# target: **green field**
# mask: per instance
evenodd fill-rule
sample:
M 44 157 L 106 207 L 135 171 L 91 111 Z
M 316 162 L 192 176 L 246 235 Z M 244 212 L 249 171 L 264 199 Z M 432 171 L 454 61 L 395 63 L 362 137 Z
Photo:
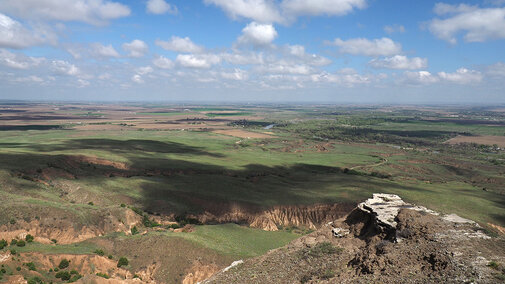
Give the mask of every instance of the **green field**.
M 488 223 L 505 227 L 504 151 L 495 146 L 470 144 L 448 145 L 443 142 L 457 135 L 505 135 L 504 119 L 498 114 L 471 112 L 462 121 L 449 122 L 441 115 L 423 111 L 396 111 L 384 113 L 376 110 L 321 107 L 315 112 L 313 107 L 299 108 L 280 107 L 271 110 L 265 118 L 257 121 L 237 120 L 229 122 L 228 126 L 246 131 L 261 131 L 265 125 L 274 124 L 272 139 L 244 139 L 221 135 L 205 130 L 182 131 L 178 130 L 121 130 L 81 131 L 49 125 L 45 127 L 35 125 L 0 127 L 0 225 L 11 226 L 13 221 L 24 224 L 48 216 L 55 216 L 77 228 L 99 224 L 107 216 L 115 216 L 120 219 L 126 207 L 135 208 L 150 218 L 157 216 L 188 216 L 212 212 L 219 214 L 232 208 L 242 208 L 256 212 L 281 205 L 287 206 L 340 203 L 355 204 L 378 192 L 398 194 L 406 200 L 443 213 L 454 213 L 476 221 L 489 230 L 493 230 Z M 139 225 L 139 229 L 148 231 L 147 235 L 126 236 L 122 233 L 109 233 L 94 240 L 67 245 L 44 245 L 35 243 L 19 249 L 20 252 L 36 251 L 46 253 L 88 254 L 102 247 L 102 239 L 115 243 L 129 241 L 141 246 L 158 236 L 170 243 L 182 238 L 187 246 L 195 245 L 195 254 L 201 253 L 222 261 L 257 256 L 285 244 L 301 235 L 287 230 L 272 232 L 249 228 L 244 224 L 197 225 L 191 233 L 172 233 L 162 226 L 160 231 L 154 231 L 148 226 Z M 233 113 L 206 113 L 219 118 L 232 120 L 234 115 L 266 114 L 269 107 L 240 107 Z M 168 116 L 189 113 L 177 112 L 142 112 L 137 114 Z M 231 110 L 226 108 L 190 108 L 196 112 Z M 114 253 L 128 253 L 128 249 L 118 247 Z M 491 119 L 495 125 L 483 124 Z

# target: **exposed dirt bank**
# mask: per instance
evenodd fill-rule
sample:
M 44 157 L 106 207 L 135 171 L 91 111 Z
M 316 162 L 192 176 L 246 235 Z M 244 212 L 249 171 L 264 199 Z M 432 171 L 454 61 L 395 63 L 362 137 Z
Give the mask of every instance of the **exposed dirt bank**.
M 505 240 L 501 238 L 492 238 L 484 234 L 480 227 L 473 222 L 454 215 L 442 216 L 425 208 L 409 205 L 400 200 L 387 196 L 383 199 L 375 196 L 373 201 L 359 206 L 346 217 L 336 221 L 308 235 L 293 241 L 288 246 L 271 251 L 265 255 L 249 260 L 226 271 L 219 272 L 203 283 L 373 283 L 497 283 L 501 272 L 487 266 L 492 260 L 499 264 L 505 262 Z

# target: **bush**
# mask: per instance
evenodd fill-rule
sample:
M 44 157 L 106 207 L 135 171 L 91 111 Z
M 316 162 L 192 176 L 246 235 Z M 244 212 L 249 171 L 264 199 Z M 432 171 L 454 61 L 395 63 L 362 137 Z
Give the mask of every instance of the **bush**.
M 15 219 L 11 219 L 10 222 L 10 224 L 16 224 L 16 220 Z
M 14 249 L 11 249 L 10 251 L 11 255 L 16 255 L 17 253 L 18 252 Z
M 121 257 L 118 262 L 117 265 L 118 269 L 119 268 L 123 266 L 128 266 L 129 262 L 127 258 L 125 257 Z
M 495 261 L 491 261 L 486 265 L 489 267 L 493 269 L 498 270 L 499 266 L 499 264 Z
M 102 249 L 98 249 L 94 251 L 94 253 L 100 256 L 104 256 L 105 253 L 104 252 Z
M 10 245 L 13 246 L 17 244 L 17 239 L 12 239 Z
M 108 255 L 108 259 L 113 259 L 113 256 L 112 255 Z
M 33 242 L 34 238 L 35 237 L 30 234 L 27 234 L 25 238 L 25 241 L 29 243 Z
M 343 250 L 342 248 L 338 248 L 329 242 L 322 242 L 317 244 L 313 247 L 309 249 L 310 248 L 306 248 L 299 251 L 299 254 L 301 258 L 305 259 L 309 257 L 320 257 L 326 254 L 334 254 L 342 252 Z
M 28 284 L 44 284 L 44 282 L 38 277 L 33 277 L 29 279 L 27 283 Z
M 95 204 L 92 202 L 88 202 L 88 205 L 93 206 Z
M 123 208 L 127 206 L 123 203 L 119 205 L 121 206 L 119 207 L 122 207 Z
M 96 275 L 103 278 L 108 279 L 110 278 L 108 274 L 102 273 L 98 272 L 100 273 L 96 273 Z
M 332 278 L 335 277 L 335 272 L 333 271 L 334 270 L 328 269 L 324 271 L 320 276 L 321 279 L 327 280 Z
M 34 271 L 36 271 L 36 268 L 34 263 L 32 262 L 28 262 L 30 263 L 24 263 L 25 267 L 26 265 L 28 269 Z
M 23 247 L 27 244 L 26 243 L 24 240 L 21 240 L 17 241 L 16 245 L 19 247 Z
M 82 275 L 78 274 L 74 275 L 73 275 L 69 281 L 69 283 L 75 282 L 76 281 L 80 279 L 81 277 L 82 279 Z
M 75 270 L 71 270 L 70 273 L 71 275 L 75 275 L 79 273 Z
M 64 269 L 68 267 L 69 265 L 69 261 L 66 259 L 62 259 L 59 264 L 58 267 L 60 269 Z
M 21 267 L 17 266 L 19 267 L 16 267 L 17 272 L 18 271 L 21 271 Z
M 56 266 L 53 270 L 55 271 L 53 272 L 58 272 L 59 270 L 58 266 L 57 268 Z
M 5 239 L 1 239 L 3 240 L 0 240 L 0 250 L 4 248 L 8 245 L 8 243 Z
M 55 277 L 60 279 L 64 281 L 70 280 L 71 276 L 71 274 L 67 271 L 61 271 L 57 273 L 56 273 Z
M 134 235 L 138 234 L 139 232 L 136 226 L 134 226 L 131 230 L 131 234 Z
M 51 239 L 51 242 L 55 244 L 58 242 L 56 239 Z

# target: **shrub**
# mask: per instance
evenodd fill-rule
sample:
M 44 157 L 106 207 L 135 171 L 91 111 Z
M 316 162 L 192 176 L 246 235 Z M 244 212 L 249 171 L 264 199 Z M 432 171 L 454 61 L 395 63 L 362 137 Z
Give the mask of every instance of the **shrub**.
M 60 279 L 64 281 L 70 280 L 71 276 L 71 274 L 67 271 L 61 271 L 57 273 L 56 273 L 55 277 Z
M 88 205 L 93 206 L 95 204 L 92 202 L 88 202 Z
M 100 256 L 103 256 L 105 254 L 103 250 L 102 249 L 98 249 L 94 251 L 94 253 Z
M 79 273 L 75 270 L 71 270 L 70 273 L 71 275 L 75 275 Z
M 171 224 L 167 226 L 167 230 L 168 229 L 172 228 L 170 229 L 176 229 L 180 228 L 180 225 L 175 223 L 173 224 Z
M 123 208 L 127 206 L 123 203 L 121 203 L 120 206 L 121 207 Z
M 75 282 L 76 281 L 80 279 L 81 277 L 82 279 L 82 275 L 78 274 L 74 275 L 73 275 L 69 281 L 69 283 Z
M 58 267 L 60 269 L 64 269 L 68 267 L 69 265 L 69 261 L 66 259 L 62 259 L 59 264 Z
M 17 272 L 18 271 L 21 271 L 21 267 L 17 266 L 19 267 L 16 267 Z
M 60 269 L 56 267 L 52 270 L 54 270 L 54 272 L 58 272 L 59 270 Z
M 127 258 L 125 257 L 120 257 L 119 262 L 118 260 L 117 266 L 118 268 L 124 266 L 128 266 L 129 262 Z
M 11 219 L 10 222 L 10 224 L 16 224 L 16 220 L 15 219 Z
M 493 269 L 498 270 L 499 266 L 499 264 L 495 261 L 491 261 L 486 265 L 489 267 Z
M 108 259 L 113 259 L 113 256 L 112 255 L 108 255 Z
M 0 271 L 0 275 L 1 273 L 5 274 L 6 272 L 5 268 L 2 268 Z
M 44 282 L 38 277 L 33 277 L 29 279 L 27 283 L 28 284 L 44 284 Z
M 134 235 L 138 234 L 139 232 L 136 226 L 134 226 L 131 230 L 131 234 Z
M 10 245 L 12 246 L 16 245 L 18 241 L 16 240 L 18 239 L 12 239 Z
M 1 249 L 5 248 L 8 244 L 8 243 L 5 239 L 1 239 L 3 240 L 0 240 L 0 249 Z
M 27 244 L 26 243 L 24 240 L 21 240 L 17 241 L 16 245 L 19 247 L 23 247 Z
M 320 278 L 326 280 L 334 277 L 335 276 L 335 272 L 333 270 L 329 269 L 325 270 L 320 276 Z
M 34 271 L 36 271 L 36 268 L 34 263 L 32 262 L 28 262 L 30 263 L 24 263 L 25 267 L 26 265 L 28 269 Z
M 99 273 L 101 272 L 97 273 L 96 274 L 96 275 L 103 278 L 108 279 L 110 278 L 108 274 L 104 273 Z
M 25 238 L 26 242 L 30 243 L 33 242 L 34 238 L 35 237 L 30 234 L 27 234 Z
M 11 255 L 16 255 L 17 253 L 18 252 L 14 249 L 11 249 L 10 251 Z
M 55 244 L 58 242 L 56 239 L 51 239 L 51 242 Z

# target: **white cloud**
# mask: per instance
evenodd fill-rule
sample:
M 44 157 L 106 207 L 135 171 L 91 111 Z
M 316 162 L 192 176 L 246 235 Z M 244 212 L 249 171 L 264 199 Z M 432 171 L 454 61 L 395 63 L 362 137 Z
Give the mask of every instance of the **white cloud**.
M 333 83 L 346 86 L 347 87 L 352 87 L 355 85 L 368 84 L 371 82 L 371 78 L 369 76 L 363 75 L 353 72 L 347 72 L 350 70 L 343 70 L 343 72 L 333 74 L 324 72 L 318 74 L 314 74 L 310 76 L 311 81 L 316 82 L 324 82 Z
M 295 16 L 300 15 L 305 15 L 316 16 L 321 15 L 340 16 L 345 15 L 351 12 L 355 9 L 364 9 L 366 6 L 366 0 L 309 0 L 311 1 L 303 0 L 283 0 L 281 6 L 286 14 Z
M 282 74 L 295 74 L 306 75 L 314 72 L 313 68 L 309 66 L 302 64 L 290 64 L 289 62 L 281 61 L 280 61 L 273 64 L 271 64 L 257 68 L 257 71 L 265 73 Z
M 221 76 L 226 79 L 232 80 L 241 81 L 248 79 L 248 75 L 247 72 L 241 69 L 236 69 L 232 72 L 221 72 Z
M 223 53 L 219 55 L 223 60 L 231 64 L 238 65 L 250 65 L 263 64 L 265 60 L 264 57 L 263 53 L 257 53 L 253 52 L 245 53 L 239 53 L 235 52 L 233 53 Z
M 258 22 L 266 23 L 279 22 L 283 21 L 283 20 L 277 8 L 274 4 L 274 1 L 268 0 L 203 0 L 207 4 L 213 4 L 223 9 L 232 19 L 245 18 L 251 19 Z
M 396 54 L 400 54 L 402 50 L 401 44 L 395 42 L 389 38 L 382 37 L 384 38 L 369 40 L 365 38 L 358 38 L 350 39 L 345 41 L 340 39 L 341 38 L 337 38 L 330 44 L 340 47 L 340 52 L 354 55 L 377 56 L 391 56 Z
M 171 60 L 165 57 L 161 56 L 159 56 L 153 60 L 153 65 L 154 65 L 159 68 L 164 69 L 169 69 L 173 68 L 174 64 Z
M 416 72 L 410 71 L 406 71 L 404 74 L 405 77 L 402 81 L 409 84 L 428 84 L 435 83 L 439 81 L 439 78 L 436 76 L 427 71 L 414 71 Z
M 146 5 L 146 11 L 149 13 L 156 14 L 158 15 L 167 13 L 172 14 L 177 14 L 178 12 L 177 7 L 168 3 L 163 0 L 148 0 L 147 4 Z
M 73 64 L 70 63 L 66 61 L 60 60 L 55 60 L 53 61 L 52 62 L 52 69 L 55 71 L 60 74 L 74 76 L 78 76 L 81 74 L 81 70 Z
M 505 39 L 505 8 L 479 8 L 476 6 L 470 6 L 462 4 L 458 5 L 451 5 L 442 3 L 438 3 L 435 7 L 434 11 L 439 15 L 447 15 L 448 17 L 444 19 L 433 19 L 429 24 L 429 30 L 436 36 L 453 44 L 457 43 L 457 34 L 464 33 L 463 39 L 468 42 L 482 42 L 493 39 Z
M 11 68 L 20 69 L 28 69 L 37 66 L 45 60 L 45 58 L 39 57 L 31 57 L 20 54 L 16 54 L 0 48 L 0 64 L 4 65 Z
M 43 83 L 44 81 L 44 79 L 40 77 L 32 75 L 24 77 L 18 77 L 13 80 L 13 81 L 17 82 L 26 83 Z
M 329 59 L 315 54 L 307 54 L 305 50 L 305 47 L 300 45 L 287 45 L 288 54 L 292 56 L 306 64 L 313 66 L 323 66 L 331 64 L 333 62 Z
M 380 59 L 374 59 L 369 62 L 370 65 L 375 68 L 399 69 L 406 69 L 413 70 L 422 69 L 427 67 L 427 59 L 418 57 L 410 58 L 406 56 L 402 55 L 396 55 L 392 57 L 388 57 Z
M 147 52 L 148 50 L 148 46 L 145 42 L 141 40 L 136 39 L 129 43 L 124 43 L 122 46 L 123 49 L 128 52 L 128 56 L 133 57 L 140 57 L 144 56 Z
M 221 60 L 219 56 L 211 54 L 200 55 L 188 54 L 179 54 L 176 59 L 176 62 L 180 65 L 184 67 L 195 68 L 210 68 L 211 66 L 216 64 L 220 62 Z
M 242 31 L 242 35 L 238 39 L 238 44 L 250 44 L 254 46 L 266 46 L 271 44 L 273 40 L 278 36 L 277 32 L 274 27 L 270 24 L 259 24 L 255 22 L 250 22 Z
M 120 57 L 119 53 L 117 52 L 111 44 L 107 45 L 104 45 L 100 43 L 95 43 L 91 44 L 91 54 L 97 57 L 116 57 L 114 58 Z
M 137 74 L 136 74 L 132 76 L 131 80 L 136 83 L 144 83 L 144 80 L 143 80 L 141 75 Z
M 2 0 L 0 3 L 0 10 L 7 13 L 23 19 L 38 20 L 77 21 L 98 25 L 107 23 L 107 21 L 130 15 L 130 10 L 127 6 L 117 2 L 102 0 L 12 0 Z
M 438 75 L 441 79 L 451 82 L 461 84 L 469 84 L 481 82 L 483 78 L 482 74 L 478 71 L 473 70 L 469 70 L 465 68 L 460 68 L 453 73 L 439 72 Z
M 19 22 L 5 15 L 0 13 L 0 47 L 12 48 L 19 49 L 37 45 L 56 42 L 56 37 L 49 29 L 45 29 L 41 27 L 36 28 L 32 30 L 27 29 Z
M 384 31 L 389 34 L 398 33 L 404 33 L 405 31 L 405 27 L 402 25 L 394 24 L 396 25 L 388 25 L 384 26 Z
M 418 71 L 414 72 L 410 71 L 406 71 L 404 74 L 403 82 L 407 83 L 416 84 L 430 84 L 440 82 L 446 82 L 460 84 L 473 84 L 481 82 L 483 79 L 481 72 L 464 68 L 461 68 L 452 73 L 443 72 L 439 72 L 435 75 L 427 71 Z
M 175 36 L 172 36 L 170 40 L 168 41 L 156 40 L 155 44 L 166 50 L 167 50 L 186 53 L 200 53 L 204 51 L 203 47 L 194 43 L 189 37 L 185 37 L 183 38 Z
M 497 63 L 487 67 L 486 72 L 488 74 L 492 76 L 501 77 L 505 77 L 505 63 L 499 62 Z
M 89 86 L 90 84 L 90 82 L 86 80 L 82 79 L 78 79 L 77 81 L 78 83 L 78 87 L 82 88 L 83 87 Z
M 144 66 L 146 67 L 140 67 L 136 69 L 136 73 L 140 75 L 145 75 L 153 72 L 153 68 L 149 66 Z

